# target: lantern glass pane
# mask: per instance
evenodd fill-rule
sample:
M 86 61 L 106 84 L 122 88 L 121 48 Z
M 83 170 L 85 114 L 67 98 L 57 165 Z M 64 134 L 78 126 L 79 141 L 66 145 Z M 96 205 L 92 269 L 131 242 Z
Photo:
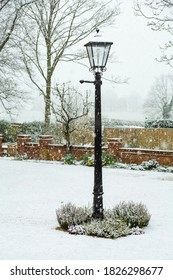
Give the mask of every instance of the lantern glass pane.
M 89 42 L 89 43 L 84 46 L 86 46 L 89 59 L 91 68 L 93 69 L 100 68 L 102 72 L 106 65 L 108 59 L 110 48 L 112 44 L 111 42 Z
M 92 50 L 92 46 L 90 45 L 87 46 L 87 51 L 88 55 L 91 68 L 95 67 L 94 66 L 93 54 Z

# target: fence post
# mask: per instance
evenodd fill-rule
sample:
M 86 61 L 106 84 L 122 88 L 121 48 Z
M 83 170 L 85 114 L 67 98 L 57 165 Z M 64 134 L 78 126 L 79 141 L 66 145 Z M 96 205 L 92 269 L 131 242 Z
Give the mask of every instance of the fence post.
M 109 138 L 108 141 L 108 153 L 113 156 L 115 157 L 119 157 L 119 152 L 121 147 L 122 149 L 122 139 L 120 138 Z
M 52 135 L 40 135 L 39 137 L 40 153 L 39 158 L 43 160 L 49 160 L 49 149 L 48 145 L 53 143 L 53 139 Z
M 17 138 L 17 154 L 20 155 L 25 155 L 26 153 L 26 143 L 31 142 L 31 136 L 29 135 L 18 135 Z

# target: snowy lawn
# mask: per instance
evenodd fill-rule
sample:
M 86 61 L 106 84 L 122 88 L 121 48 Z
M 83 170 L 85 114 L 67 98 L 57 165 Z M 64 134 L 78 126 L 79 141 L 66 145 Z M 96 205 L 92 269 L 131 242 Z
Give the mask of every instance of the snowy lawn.
M 63 201 L 65 203 L 70 201 L 78 206 L 92 205 L 93 177 L 93 168 L 91 167 L 62 165 L 58 163 L 29 161 L 18 161 L 8 158 L 0 158 L 0 260 L 18 259 L 22 260 L 26 259 L 41 260 L 46 259 L 77 260 L 126 259 L 132 260 L 135 259 L 173 259 L 173 174 L 169 173 L 162 173 L 150 171 L 136 171 L 117 169 L 103 168 L 104 205 L 105 209 L 111 207 L 123 200 L 127 201 L 131 200 L 144 203 L 152 215 L 149 225 L 145 230 L 145 234 L 137 236 L 128 236 L 113 240 L 86 236 L 72 235 L 65 232 L 54 230 L 58 226 L 56 219 L 55 209 L 59 207 Z

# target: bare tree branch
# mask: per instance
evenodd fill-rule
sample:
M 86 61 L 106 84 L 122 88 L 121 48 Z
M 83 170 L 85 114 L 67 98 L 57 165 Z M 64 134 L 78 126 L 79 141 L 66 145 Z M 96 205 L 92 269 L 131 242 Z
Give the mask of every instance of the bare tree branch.
M 144 105 L 144 109 L 146 116 L 148 116 L 151 120 L 154 116 L 157 120 L 157 118 L 164 119 L 170 119 L 171 115 L 173 111 L 173 76 L 169 75 L 162 75 L 162 76 L 156 79 L 154 84 L 153 85 L 146 101 Z
M 50 111 L 52 84 L 55 71 L 60 61 L 73 61 L 80 60 L 84 56 L 80 53 L 76 53 L 75 47 L 80 41 L 84 39 L 100 25 L 103 27 L 114 23 L 116 18 L 119 14 L 119 5 L 112 0 L 104 0 L 100 1 L 96 0 L 66 0 L 62 1 L 58 0 L 37 0 L 34 4 L 29 7 L 27 11 L 25 20 L 21 26 L 21 30 L 17 45 L 20 47 L 21 53 L 24 57 L 23 59 L 28 75 L 33 83 L 44 97 L 45 103 L 45 123 L 48 128 L 49 126 L 51 109 Z M 22 37 L 21 34 L 25 34 Z
M 83 96 L 78 90 L 73 87 L 68 83 L 69 84 L 57 85 L 55 91 L 54 90 L 55 101 L 51 103 L 51 107 L 57 123 L 61 123 L 62 125 L 62 132 L 68 148 L 70 147 L 71 143 L 70 137 L 72 132 L 73 132 L 77 129 L 76 122 L 77 120 L 87 116 L 92 106 L 92 102 L 89 101 L 89 95 L 87 91 Z
M 171 0 L 136 0 L 135 3 L 135 9 L 136 15 L 141 16 L 142 16 L 147 19 L 147 23 L 150 28 L 154 31 L 167 31 L 172 37 L 173 33 L 173 1 Z M 164 43 L 166 44 L 161 48 L 162 54 L 160 59 L 156 59 L 160 62 L 163 62 L 171 66 L 172 66 L 173 56 L 173 49 L 172 51 L 173 44 L 171 39 L 168 43 Z

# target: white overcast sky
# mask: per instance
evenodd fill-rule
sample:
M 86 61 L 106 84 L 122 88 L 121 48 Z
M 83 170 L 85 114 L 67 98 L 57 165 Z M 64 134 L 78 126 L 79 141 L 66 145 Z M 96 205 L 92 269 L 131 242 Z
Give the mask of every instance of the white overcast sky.
M 103 79 L 102 94 L 102 111 L 104 116 L 128 119 L 143 119 L 143 116 L 140 110 L 136 110 L 136 114 L 126 110 L 129 104 L 133 103 L 137 105 L 145 99 L 153 83 L 155 78 L 163 74 L 171 73 L 172 69 L 168 66 L 158 62 L 154 59 L 162 54 L 159 47 L 164 45 L 170 38 L 168 33 L 164 32 L 154 32 L 147 26 L 147 22 L 144 18 L 135 16 L 133 8 L 133 0 L 123 0 L 121 7 L 121 13 L 118 17 L 114 27 L 105 28 L 103 31 L 106 37 L 110 37 L 110 41 L 113 41 L 112 51 L 117 59 L 117 63 L 108 62 L 107 67 L 107 71 L 103 73 L 103 78 L 111 78 L 111 75 L 118 76 L 122 78 L 129 78 L 128 84 L 116 85 L 112 85 L 104 80 Z M 79 65 L 70 63 L 63 65 L 61 65 L 57 77 L 57 82 L 63 82 L 71 80 L 73 84 L 77 86 L 79 90 L 84 90 L 88 88 L 94 93 L 93 85 L 79 85 L 79 79 L 93 80 L 93 75 L 88 70 L 88 69 Z M 43 120 L 43 104 L 42 99 L 35 94 L 32 102 L 28 104 L 15 121 L 22 121 Z M 125 107 L 117 111 L 116 102 L 117 98 L 123 98 L 126 102 Z M 83 43 L 78 47 L 83 47 Z

